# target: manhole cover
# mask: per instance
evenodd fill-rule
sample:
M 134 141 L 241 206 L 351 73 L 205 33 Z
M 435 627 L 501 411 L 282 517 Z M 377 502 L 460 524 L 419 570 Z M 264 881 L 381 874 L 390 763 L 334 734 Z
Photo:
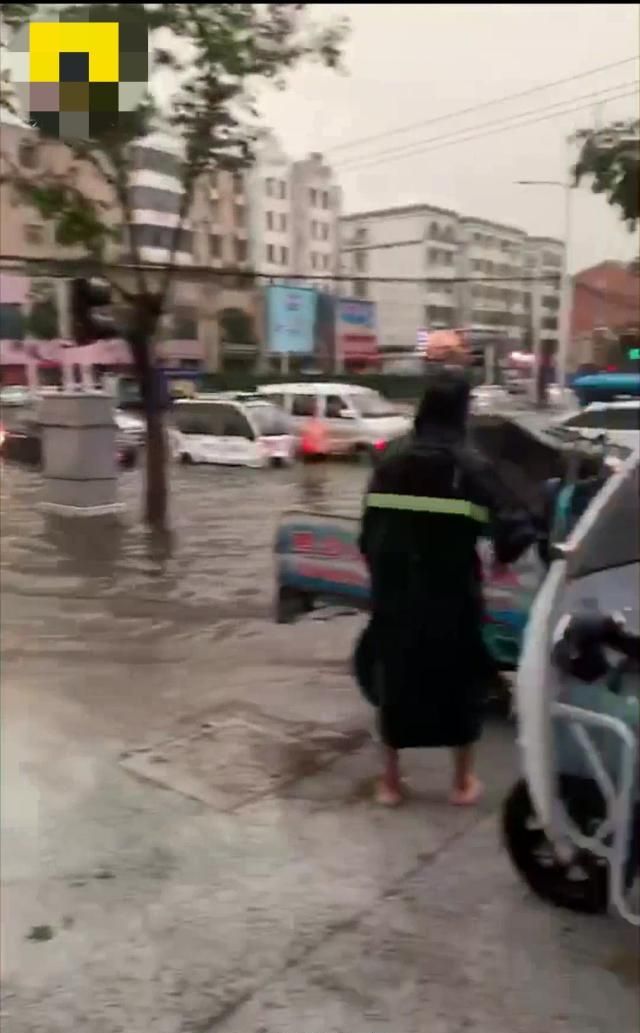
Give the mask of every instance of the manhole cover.
M 222 810 L 232 810 L 257 797 L 269 794 L 304 777 L 314 774 L 329 765 L 340 756 L 358 750 L 368 738 L 367 730 L 348 730 L 320 725 L 277 721 L 253 710 L 230 712 L 228 708 L 199 723 L 191 729 L 185 729 L 179 737 L 168 739 L 154 746 L 135 750 L 121 759 L 122 766 L 132 774 Z

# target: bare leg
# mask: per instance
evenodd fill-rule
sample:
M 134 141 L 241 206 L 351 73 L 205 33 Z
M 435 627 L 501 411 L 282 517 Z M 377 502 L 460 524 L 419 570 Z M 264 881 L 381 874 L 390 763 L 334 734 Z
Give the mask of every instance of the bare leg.
M 380 804 L 386 806 L 396 806 L 403 801 L 403 791 L 400 770 L 398 751 L 388 746 L 383 746 L 384 770 L 376 788 L 376 801 Z
M 475 774 L 474 769 L 474 750 L 472 746 L 455 748 L 453 752 L 454 768 L 454 784 L 450 799 L 454 805 L 463 806 L 473 805 L 479 801 L 483 791 L 483 786 Z

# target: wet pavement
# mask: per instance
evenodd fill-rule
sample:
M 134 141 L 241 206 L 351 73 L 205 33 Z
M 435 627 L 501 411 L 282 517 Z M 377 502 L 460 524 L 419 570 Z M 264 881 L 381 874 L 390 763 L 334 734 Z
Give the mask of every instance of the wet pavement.
M 121 479 L 126 515 L 121 521 L 59 522 L 38 512 L 38 475 L 10 466 L 1 470 L 2 721 L 2 1033 L 425 1033 L 632 1033 L 638 1018 L 633 936 L 611 919 L 585 920 L 544 908 L 518 884 L 499 846 L 496 813 L 515 772 L 513 728 L 490 723 L 480 757 L 488 795 L 478 811 L 454 811 L 445 804 L 449 764 L 439 751 L 412 755 L 406 761 L 413 799 L 401 812 L 376 811 L 369 802 L 376 759 L 369 713 L 348 673 L 350 649 L 363 618 L 307 619 L 292 627 L 273 624 L 272 540 L 279 513 L 290 507 L 326 506 L 357 514 L 366 478 L 365 468 L 344 465 L 317 472 L 173 468 L 172 536 L 154 540 L 139 526 L 140 476 L 135 470 Z

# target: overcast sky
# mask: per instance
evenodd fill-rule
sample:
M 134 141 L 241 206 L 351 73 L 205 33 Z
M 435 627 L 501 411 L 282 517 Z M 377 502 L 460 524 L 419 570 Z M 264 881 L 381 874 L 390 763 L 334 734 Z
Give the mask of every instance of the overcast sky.
M 564 223 L 562 190 L 513 185 L 518 178 L 563 180 L 572 154 L 565 140 L 576 127 L 638 114 L 638 60 L 640 24 L 637 4 L 455 4 L 448 6 L 436 4 L 313 4 L 316 14 L 347 14 L 353 27 L 345 58 L 345 77 L 307 65 L 292 76 L 287 92 L 264 94 L 262 106 L 265 116 L 294 157 L 316 149 L 333 162 L 344 190 L 345 212 L 424 201 L 518 226 L 535 235 L 562 236 Z M 572 193 L 571 267 L 573 271 L 607 258 L 626 258 L 638 253 L 638 237 L 628 233 L 604 200 L 584 187 Z M 635 61 L 493 107 L 397 134 L 396 130 L 635 56 Z M 422 142 L 449 134 L 470 135 L 495 129 L 498 120 L 546 119 L 443 149 L 440 140 L 420 150 Z M 413 153 L 391 161 L 380 152 L 414 147 Z M 377 138 L 356 147 L 343 146 L 376 134 Z M 634 92 L 625 99 L 609 100 L 610 95 Z M 578 105 L 582 110 L 548 117 Z

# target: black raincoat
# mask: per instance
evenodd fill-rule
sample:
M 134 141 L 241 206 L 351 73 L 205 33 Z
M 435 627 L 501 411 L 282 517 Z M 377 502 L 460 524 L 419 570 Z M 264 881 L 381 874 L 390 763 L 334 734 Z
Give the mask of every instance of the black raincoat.
M 469 745 L 479 737 L 486 688 L 495 669 L 483 641 L 482 571 L 476 548 L 479 535 L 490 535 L 499 563 L 513 562 L 537 537 L 531 520 L 507 493 L 490 466 L 466 445 L 465 432 L 470 390 L 462 372 L 443 369 L 432 376 L 416 418 L 414 434 L 389 448 L 373 476 L 365 502 L 360 545 L 370 572 L 372 604 L 370 621 L 355 651 L 355 674 L 367 699 L 378 707 L 382 741 L 394 748 Z

